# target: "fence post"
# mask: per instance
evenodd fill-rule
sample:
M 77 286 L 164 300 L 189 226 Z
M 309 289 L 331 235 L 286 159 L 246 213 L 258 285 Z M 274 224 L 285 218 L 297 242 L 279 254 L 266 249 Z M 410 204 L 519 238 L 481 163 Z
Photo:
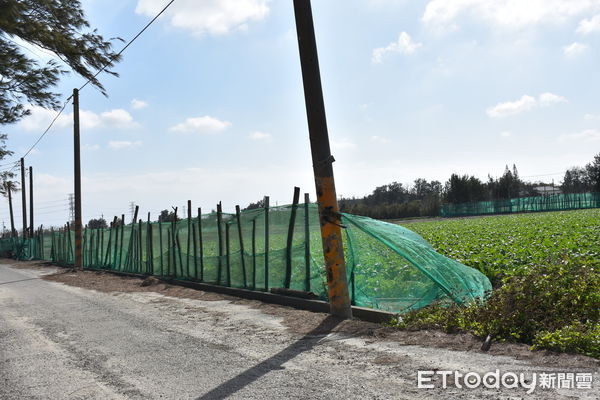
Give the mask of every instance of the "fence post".
M 252 290 L 256 290 L 256 217 L 252 219 L 252 269 L 253 267 L 252 276 Z
M 226 259 L 226 269 L 227 275 L 226 282 L 226 286 L 231 286 L 231 280 L 230 259 L 230 236 L 229 234 L 230 224 L 226 222 L 225 225 L 225 237 Z
M 160 261 L 160 276 L 163 276 L 164 272 L 163 250 L 163 243 L 162 222 L 162 217 L 160 214 L 158 218 L 159 239 L 159 243 Z
M 203 281 L 204 268 L 203 253 L 203 245 L 202 224 L 202 216 L 201 209 L 199 206 L 198 211 L 198 228 L 199 244 L 200 266 L 200 281 Z
M 265 216 L 264 214 L 265 224 L 265 236 L 264 240 L 265 244 L 264 253 L 264 282 L 265 290 L 269 292 L 269 200 L 269 196 L 264 196 L 264 210 Z
M 191 236 L 192 236 L 190 232 L 191 230 L 191 218 L 192 214 L 191 207 L 191 200 L 187 200 L 187 235 L 186 258 L 186 273 L 188 278 L 190 278 L 190 273 L 189 269 L 190 265 L 190 244 Z
M 241 264 L 243 277 L 243 284 L 244 288 L 247 287 L 246 267 L 245 265 L 244 252 L 243 235 L 241 223 L 241 215 L 240 206 L 236 204 L 236 217 L 238 228 L 239 241 L 240 249 Z
M 292 266 L 292 256 L 293 236 L 294 232 L 297 209 L 299 201 L 300 188 L 295 186 L 292 205 L 288 229 L 286 251 L 286 266 L 284 283 L 284 287 L 289 290 L 291 282 Z
M 304 195 L 305 227 L 305 290 L 306 292 L 310 292 L 311 257 L 310 250 L 310 237 L 309 214 L 309 205 L 310 201 L 309 197 L 309 193 L 305 193 Z
M 221 285 L 222 269 L 223 247 L 223 241 L 221 228 L 222 222 L 222 205 L 220 201 L 217 205 L 217 223 L 218 245 L 218 260 L 217 283 Z

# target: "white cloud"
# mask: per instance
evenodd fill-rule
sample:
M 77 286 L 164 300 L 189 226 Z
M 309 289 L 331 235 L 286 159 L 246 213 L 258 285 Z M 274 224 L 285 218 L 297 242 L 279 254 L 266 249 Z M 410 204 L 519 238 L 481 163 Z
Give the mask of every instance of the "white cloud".
M 82 146 L 82 150 L 87 151 L 96 151 L 100 149 L 100 146 L 97 144 L 85 144 Z
M 255 140 L 268 140 L 272 138 L 272 137 L 270 134 L 262 132 L 257 131 L 252 133 L 249 136 L 250 139 Z
M 239 30 L 243 31 L 247 29 L 250 22 L 260 21 L 268 15 L 269 11 L 268 4 L 271 0 L 178 0 L 166 11 L 165 16 L 171 26 L 191 32 L 195 36 L 202 36 L 206 34 L 217 35 L 226 34 L 232 31 Z M 138 0 L 135 12 L 152 18 L 165 6 L 165 0 Z
M 493 107 L 488 108 L 486 112 L 489 117 L 495 118 L 499 118 L 520 113 L 526 111 L 530 110 L 536 106 L 536 99 L 533 97 L 527 95 L 523 95 L 520 99 L 512 102 L 506 102 L 500 103 Z
M 219 120 L 210 116 L 204 116 L 200 117 L 188 118 L 183 122 L 178 124 L 169 129 L 174 132 L 191 133 L 217 133 L 226 130 L 231 124 L 230 122 Z
M 531 27 L 538 24 L 557 24 L 584 13 L 600 9 L 600 3 L 596 0 L 431 0 L 427 5 L 422 20 L 427 24 L 434 27 L 456 25 L 456 20 L 463 16 L 470 18 L 476 21 L 506 29 L 519 29 Z
M 551 93 L 547 92 L 546 93 L 542 93 L 539 97 L 539 102 L 540 106 L 547 106 L 558 103 L 565 102 L 568 100 L 565 97 Z
M 147 107 L 148 105 L 148 103 L 144 101 L 136 99 L 133 99 L 131 102 L 131 107 L 136 110 L 142 109 Z
M 132 116 L 126 110 L 120 109 L 113 109 L 113 110 L 101 113 L 100 118 L 103 125 L 125 129 L 135 127 L 140 125 L 135 122 Z
M 108 147 L 113 150 L 131 149 L 136 148 L 142 146 L 143 143 L 140 141 L 109 141 L 108 143 Z
M 585 120 L 600 120 L 600 114 L 595 114 L 587 113 L 589 114 L 585 114 L 584 117 Z
M 560 142 L 570 142 L 574 141 L 591 142 L 595 142 L 600 141 L 600 130 L 589 129 L 583 131 L 579 133 L 569 134 L 565 134 L 561 135 L 556 139 Z
M 550 105 L 568 101 L 565 97 L 551 93 L 546 92 L 539 95 L 538 99 L 528 95 L 523 95 L 520 99 L 513 101 L 503 102 L 487 109 L 486 112 L 489 117 L 496 118 L 500 118 L 521 113 L 527 111 L 531 110 L 537 107 L 546 107 Z
M 417 43 L 413 41 L 409 34 L 405 32 L 401 32 L 397 41 L 389 44 L 388 46 L 380 48 L 373 49 L 372 60 L 373 63 L 381 63 L 385 55 L 389 53 L 397 53 L 404 54 L 408 55 L 413 53 L 422 46 L 422 43 Z
M 343 138 L 339 140 L 332 140 L 331 143 L 332 147 L 337 150 L 352 149 L 356 148 L 356 144 L 347 138 Z
M 391 140 L 385 137 L 375 135 L 370 137 L 373 142 L 384 144 L 391 143 Z
M 17 124 L 18 128 L 31 132 L 32 131 L 43 131 L 57 115 L 57 111 L 49 110 L 39 106 L 30 106 L 30 115 L 24 118 Z M 72 114 L 70 118 L 68 114 L 61 114 L 53 125 L 58 128 L 65 128 L 73 124 Z
M 598 14 L 593 17 L 589 19 L 584 19 L 580 22 L 576 32 L 582 34 L 587 34 L 596 32 L 600 32 L 600 14 Z
M 500 133 L 500 137 L 501 136 L 505 138 L 512 137 L 513 135 L 514 134 L 510 131 L 504 131 Z
M 587 50 L 588 46 L 584 44 L 577 42 L 573 42 L 572 44 L 563 47 L 563 53 L 568 57 L 575 57 L 583 53 L 583 52 Z
M 114 109 L 97 115 L 94 111 L 84 110 L 80 110 L 80 126 L 83 132 L 87 130 L 99 128 L 109 128 L 128 129 L 140 126 L 128 112 L 122 109 Z M 20 121 L 17 126 L 21 129 L 31 132 L 34 131 L 42 131 L 46 129 L 58 113 L 55 111 L 49 110 L 39 106 L 30 106 L 31 114 Z M 59 116 L 53 126 L 54 128 L 63 129 L 68 128 L 73 126 L 73 112 L 69 113 L 64 113 Z

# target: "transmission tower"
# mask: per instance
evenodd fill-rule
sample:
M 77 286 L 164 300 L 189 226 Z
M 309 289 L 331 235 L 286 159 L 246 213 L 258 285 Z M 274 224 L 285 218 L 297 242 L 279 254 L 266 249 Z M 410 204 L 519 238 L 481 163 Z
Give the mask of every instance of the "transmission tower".
M 72 222 L 75 220 L 75 202 L 74 193 L 70 193 L 68 196 L 69 208 L 69 221 Z
M 136 202 L 132 201 L 130 203 L 130 218 L 132 221 L 135 213 L 135 203 Z

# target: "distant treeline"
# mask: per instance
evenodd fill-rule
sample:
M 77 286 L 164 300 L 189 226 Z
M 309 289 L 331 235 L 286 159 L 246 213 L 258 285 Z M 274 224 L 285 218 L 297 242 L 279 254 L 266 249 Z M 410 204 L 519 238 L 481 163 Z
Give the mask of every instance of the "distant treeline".
M 506 166 L 503 174 L 498 178 L 489 177 L 485 182 L 474 176 L 454 174 L 443 185 L 438 181 L 428 181 L 424 179 L 416 179 L 412 185 L 405 186 L 401 183 L 396 182 L 378 187 L 370 194 L 361 198 L 341 198 L 339 202 L 341 211 L 357 215 L 362 215 L 380 219 L 389 219 L 439 215 L 443 203 L 456 204 L 483 201 L 494 201 L 515 198 L 539 196 L 546 194 L 600 192 L 600 152 L 593 160 L 584 167 L 574 167 L 567 170 L 561 183 L 557 185 L 541 181 L 533 182 L 525 182 L 520 178 L 516 165 L 511 168 Z

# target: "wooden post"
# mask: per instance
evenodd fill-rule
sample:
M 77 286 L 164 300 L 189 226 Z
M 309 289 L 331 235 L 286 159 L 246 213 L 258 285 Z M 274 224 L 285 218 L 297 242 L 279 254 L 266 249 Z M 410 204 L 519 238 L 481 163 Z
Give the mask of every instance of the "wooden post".
M 203 251 L 203 245 L 202 224 L 202 217 L 201 208 L 198 208 L 198 227 L 199 245 L 200 267 L 200 280 L 203 281 L 204 270 Z
M 309 203 L 310 205 L 309 193 L 305 193 L 304 196 L 305 228 L 305 292 L 310 292 L 311 257 L 310 250 L 310 240 L 309 211 Z
M 29 204 L 30 208 L 30 237 L 34 238 L 34 214 L 33 193 L 33 170 L 31 165 L 29 168 L 29 194 L 30 200 Z
M 222 229 L 221 231 L 222 221 L 222 204 L 220 201 L 217 205 L 217 223 L 218 245 L 218 263 L 217 280 L 217 284 L 221 284 L 222 270 L 223 246 Z
M 26 196 L 25 175 L 24 158 L 20 158 L 21 180 L 22 202 L 22 212 L 23 230 L 22 235 L 24 240 L 28 236 L 27 219 L 27 211 Z
M 241 215 L 240 206 L 236 204 L 236 217 L 238 229 L 239 242 L 240 248 L 240 258 L 242 270 L 243 278 L 243 284 L 244 288 L 247 287 L 246 267 L 245 262 L 243 238 L 243 235 L 241 223 Z
M 197 240 L 196 229 L 196 225 L 192 224 L 191 226 L 192 230 L 193 242 L 193 247 L 194 267 L 194 277 L 197 281 L 198 277 L 198 265 L 197 258 L 198 260 L 197 247 Z
M 147 229 L 147 253 L 146 255 L 147 259 L 148 273 L 152 275 L 154 274 L 154 267 L 153 263 L 154 261 L 153 240 L 153 236 L 150 212 L 148 212 Z
M 264 247 L 265 245 L 264 252 L 264 288 L 268 293 L 269 289 L 269 196 L 265 196 L 263 201 L 264 205 L 265 232 L 264 243 L 265 241 Z
M 337 202 L 332 164 L 334 160 L 330 150 L 325 111 L 312 13 L 310 0 L 294 0 L 294 7 L 307 115 L 311 148 L 312 160 L 319 211 L 321 230 L 328 287 L 328 294 L 331 314 L 343 318 L 351 318 L 352 313 L 347 281 L 341 230 L 341 219 Z
M 256 290 L 256 217 L 252 219 L 252 290 Z
M 162 222 L 162 218 L 160 214 L 158 219 L 159 237 L 159 242 L 160 262 L 160 275 L 161 277 L 164 273 L 164 269 L 163 250 L 163 243 Z
M 190 263 L 190 256 L 191 232 L 191 219 L 192 215 L 191 206 L 191 200 L 187 200 L 187 235 L 186 258 L 186 270 L 187 278 L 190 278 L 190 269 L 189 271 Z
M 292 271 L 292 255 L 293 239 L 297 209 L 299 201 L 300 189 L 299 187 L 295 187 L 294 192 L 290 215 L 287 238 L 286 255 L 286 266 L 284 284 L 284 288 L 289 289 L 290 288 Z
M 118 262 L 118 270 L 121 271 L 123 267 L 122 256 L 123 252 L 124 232 L 125 224 L 124 220 L 125 216 L 126 215 L 122 214 L 120 228 L 120 241 L 119 245 Z
M 226 286 L 231 286 L 231 279 L 230 258 L 230 236 L 229 232 L 230 228 L 230 224 L 229 223 L 225 223 L 225 232 L 226 264 L 226 270 L 227 274 L 226 281 Z
M 139 235 L 138 242 L 138 246 L 136 246 L 137 252 L 137 265 L 136 272 L 140 273 L 142 272 L 143 258 L 143 221 L 140 217 L 138 225 L 138 237 Z

